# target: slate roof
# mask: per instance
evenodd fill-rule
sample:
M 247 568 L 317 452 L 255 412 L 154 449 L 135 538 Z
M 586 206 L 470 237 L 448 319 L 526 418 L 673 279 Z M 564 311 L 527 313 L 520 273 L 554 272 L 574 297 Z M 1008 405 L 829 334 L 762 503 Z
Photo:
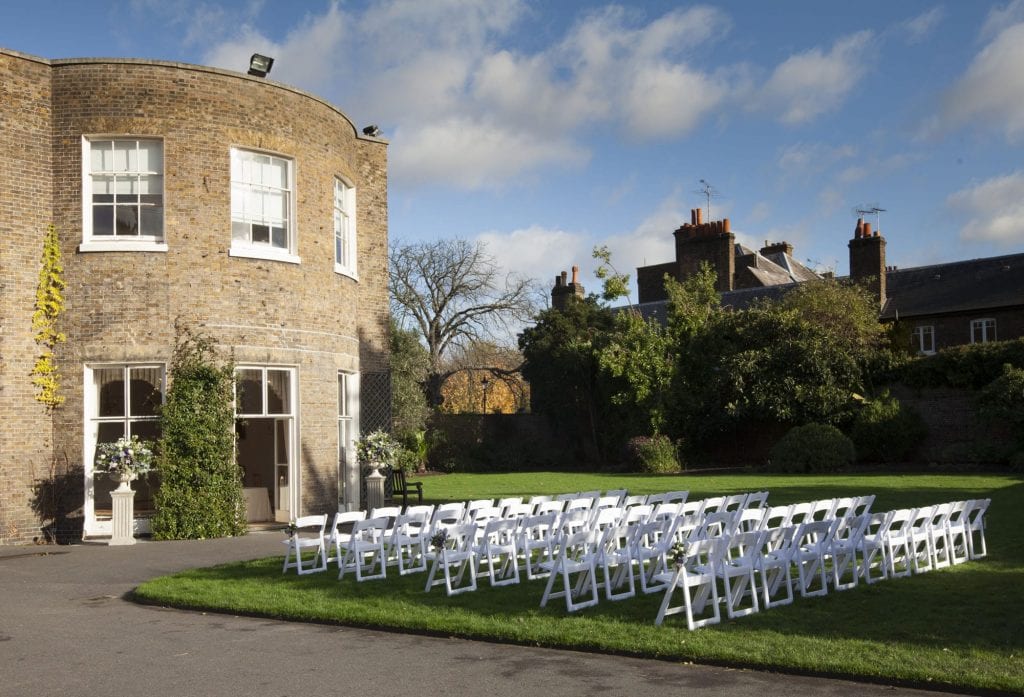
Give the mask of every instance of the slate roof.
M 889 270 L 886 275 L 887 301 L 880 314 L 882 320 L 969 312 L 987 309 L 1024 306 L 1024 253 L 953 262 L 913 268 Z M 721 293 L 722 306 L 737 310 L 747 309 L 755 300 L 763 298 L 777 300 L 798 284 L 792 282 L 776 285 L 735 290 Z M 640 304 L 636 307 L 644 317 L 653 317 L 664 323 L 667 316 L 667 300 Z
M 887 301 L 881 313 L 882 319 L 961 313 L 984 309 L 1024 306 L 1024 253 L 954 262 L 914 268 L 890 270 L 886 275 Z

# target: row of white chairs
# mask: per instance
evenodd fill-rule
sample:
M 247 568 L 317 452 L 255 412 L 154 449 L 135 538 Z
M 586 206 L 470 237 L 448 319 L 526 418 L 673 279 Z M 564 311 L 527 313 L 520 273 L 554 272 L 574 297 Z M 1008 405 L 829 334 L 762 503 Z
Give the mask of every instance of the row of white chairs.
M 674 571 L 667 569 L 655 575 L 654 580 L 665 584 L 666 592 L 655 622 L 660 625 L 666 616 L 684 612 L 690 630 L 721 621 L 720 596 L 730 619 L 793 601 L 791 568 L 797 568 L 796 584 L 802 598 L 827 594 L 830 586 L 836 590 L 853 589 L 861 578 L 868 583 L 922 573 L 987 555 L 984 517 L 991 499 L 952 502 L 910 509 L 871 513 L 744 531 L 734 528 L 733 533 L 714 537 L 700 537 L 686 542 Z M 682 590 L 683 603 L 671 603 L 676 590 Z

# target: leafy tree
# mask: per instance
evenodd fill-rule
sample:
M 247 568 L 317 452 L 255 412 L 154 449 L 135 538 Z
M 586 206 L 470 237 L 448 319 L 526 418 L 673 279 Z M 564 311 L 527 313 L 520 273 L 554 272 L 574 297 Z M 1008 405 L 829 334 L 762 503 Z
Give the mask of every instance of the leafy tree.
M 599 304 L 593 295 L 580 301 L 569 303 L 565 310 L 547 309 L 537 316 L 535 325 L 524 330 L 519 337 L 519 344 L 524 360 L 522 374 L 530 382 L 532 408 L 537 413 L 545 414 L 554 428 L 581 460 L 591 462 L 603 460 L 608 430 L 605 423 L 610 400 L 607 386 L 601 376 L 598 355 L 614 325 L 614 312 Z
M 246 531 L 241 473 L 235 459 L 234 398 L 234 370 L 231 362 L 221 359 L 208 338 L 185 332 L 178 342 L 171 363 L 171 384 L 161 414 L 161 438 L 159 442 L 157 465 L 162 482 L 155 495 L 156 512 L 152 522 L 154 537 L 158 539 L 197 539 L 240 535 Z
M 440 408 L 445 413 L 515 413 L 525 407 L 528 397 L 528 387 L 521 376 L 522 356 L 518 350 L 487 341 L 475 341 L 456 350 L 446 363 L 445 372 L 448 376 L 443 388 L 444 401 Z
M 632 410 L 648 417 L 650 435 L 658 435 L 665 425 L 667 391 L 672 380 L 675 365 L 674 348 L 670 336 L 655 319 L 645 319 L 636 310 L 624 310 L 615 315 L 614 331 L 597 355 L 600 368 L 618 381 L 614 384 L 611 399 L 614 405 L 627 406 Z
M 60 393 L 60 375 L 54 362 L 56 345 L 66 341 L 66 336 L 56 328 L 59 319 L 65 308 L 63 293 L 65 286 L 59 241 L 56 227 L 50 223 L 45 237 L 37 287 L 35 309 L 32 319 L 36 342 L 42 349 L 35 362 L 32 372 L 34 384 L 38 391 L 34 398 L 52 411 L 64 403 L 64 398 Z
M 442 387 L 448 376 L 443 359 L 455 347 L 508 334 L 520 323 L 532 317 L 536 290 L 532 281 L 510 274 L 502 275 L 494 258 L 487 254 L 485 244 L 456 239 L 392 246 L 389 253 L 389 287 L 393 314 L 401 324 L 408 322 L 420 332 L 428 349 L 430 366 L 427 382 L 428 401 L 434 406 L 442 402 Z
M 396 436 L 401 440 L 406 441 L 425 428 L 430 412 L 423 387 L 426 381 L 430 364 L 428 351 L 420 343 L 418 333 L 414 330 L 402 329 L 392 318 L 390 329 L 391 391 L 393 425 Z

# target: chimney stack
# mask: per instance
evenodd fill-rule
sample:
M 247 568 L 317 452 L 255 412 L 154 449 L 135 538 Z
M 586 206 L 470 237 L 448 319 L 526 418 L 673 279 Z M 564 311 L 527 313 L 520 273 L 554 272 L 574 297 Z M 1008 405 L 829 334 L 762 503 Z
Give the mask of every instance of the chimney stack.
M 880 308 L 884 306 L 887 298 L 885 250 L 886 242 L 877 230 L 872 234 L 871 224 L 858 219 L 853 239 L 848 243 L 849 252 L 850 278 L 866 287 L 878 298 Z
M 551 300 L 553 308 L 563 312 L 567 309 L 569 302 L 577 300 L 582 300 L 584 296 L 584 287 L 578 281 L 579 267 L 575 265 L 572 268 L 572 282 L 568 283 L 568 275 L 566 271 L 562 271 L 555 279 L 555 285 L 552 289 L 551 294 Z

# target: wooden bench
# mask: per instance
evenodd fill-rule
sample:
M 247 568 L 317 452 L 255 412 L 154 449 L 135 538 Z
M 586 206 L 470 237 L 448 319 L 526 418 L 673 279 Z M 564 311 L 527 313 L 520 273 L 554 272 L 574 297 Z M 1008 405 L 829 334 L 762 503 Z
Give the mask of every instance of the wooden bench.
M 421 505 L 423 501 L 422 482 L 416 481 L 407 481 L 404 471 L 400 469 L 392 469 L 386 474 L 385 489 L 385 498 L 392 500 L 401 495 L 403 501 L 403 507 L 407 507 L 410 494 L 415 493 L 417 497 L 417 503 Z

